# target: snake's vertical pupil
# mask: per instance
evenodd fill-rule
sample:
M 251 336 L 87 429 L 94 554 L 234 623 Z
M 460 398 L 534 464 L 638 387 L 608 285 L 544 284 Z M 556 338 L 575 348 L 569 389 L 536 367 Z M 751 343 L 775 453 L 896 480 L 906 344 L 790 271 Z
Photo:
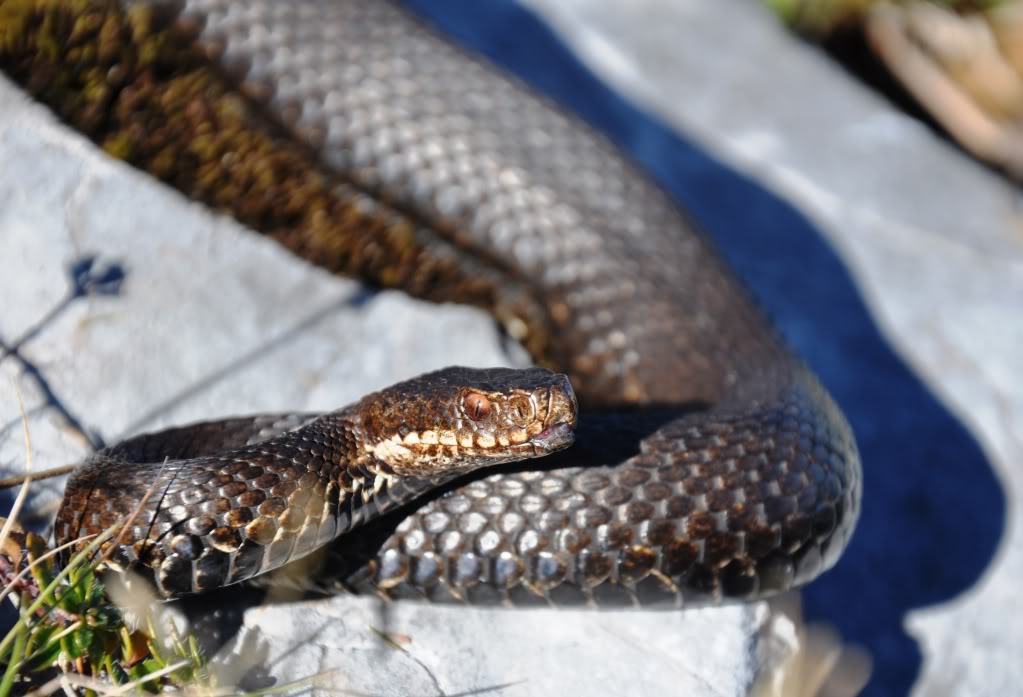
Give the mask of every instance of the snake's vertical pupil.
M 478 421 L 486 417 L 490 411 L 490 402 L 485 396 L 478 393 L 470 393 L 465 398 L 464 404 L 467 415 L 474 421 Z

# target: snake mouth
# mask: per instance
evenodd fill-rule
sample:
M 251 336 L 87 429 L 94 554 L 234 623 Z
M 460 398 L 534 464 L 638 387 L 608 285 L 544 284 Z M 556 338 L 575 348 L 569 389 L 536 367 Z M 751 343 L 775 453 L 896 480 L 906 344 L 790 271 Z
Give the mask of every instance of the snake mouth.
M 548 454 L 567 447 L 575 441 L 575 433 L 571 423 L 560 422 L 547 427 L 529 442 L 538 455 Z
M 548 425 L 528 442 L 537 458 L 568 447 L 575 441 L 574 427 L 578 412 L 577 401 L 569 379 L 563 375 L 557 375 L 557 383 L 549 387 L 547 411 Z

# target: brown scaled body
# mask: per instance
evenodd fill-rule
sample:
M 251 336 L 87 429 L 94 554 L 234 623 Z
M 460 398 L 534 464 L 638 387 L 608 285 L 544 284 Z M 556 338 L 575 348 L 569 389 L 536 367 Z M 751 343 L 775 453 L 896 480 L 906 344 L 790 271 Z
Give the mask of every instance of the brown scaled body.
M 681 605 L 757 598 L 807 582 L 835 562 L 851 533 L 859 511 L 860 463 L 846 420 L 802 363 L 782 345 L 728 269 L 665 193 L 598 134 L 516 82 L 461 51 L 383 0 L 184 0 L 159 17 L 144 6 L 104 1 L 5 0 L 3 8 L 18 31 L 0 35 L 0 67 L 108 151 L 272 237 L 314 263 L 433 300 L 466 302 L 488 309 L 543 364 L 568 374 L 583 408 L 577 446 L 529 468 L 491 474 L 453 485 L 414 511 L 386 517 L 339 541 L 337 572 L 350 587 L 439 601 Z

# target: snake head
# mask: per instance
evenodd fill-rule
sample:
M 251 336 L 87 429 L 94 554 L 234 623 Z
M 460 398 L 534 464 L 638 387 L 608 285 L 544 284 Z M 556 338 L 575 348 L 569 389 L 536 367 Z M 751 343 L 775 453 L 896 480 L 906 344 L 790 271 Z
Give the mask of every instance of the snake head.
M 543 456 L 569 446 L 574 439 L 577 405 L 568 377 L 541 368 L 515 369 L 500 368 L 482 369 L 452 367 L 420 376 L 367 396 L 354 407 L 364 453 L 386 472 L 400 476 L 439 477 L 455 476 L 485 466 Z

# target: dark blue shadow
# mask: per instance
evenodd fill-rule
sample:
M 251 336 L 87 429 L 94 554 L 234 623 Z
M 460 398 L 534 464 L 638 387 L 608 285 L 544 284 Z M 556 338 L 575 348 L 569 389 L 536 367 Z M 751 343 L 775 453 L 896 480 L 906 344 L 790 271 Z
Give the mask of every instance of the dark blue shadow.
M 807 618 L 834 624 L 846 640 L 866 646 L 875 658 L 875 673 L 865 694 L 898 696 L 909 692 L 921 666 L 920 649 L 902 628 L 907 611 L 946 601 L 970 588 L 988 567 L 1003 532 L 1006 510 L 1005 497 L 991 467 L 975 440 L 903 363 L 880 334 L 846 270 L 812 225 L 787 203 L 708 157 L 705 153 L 622 100 L 591 75 L 541 22 L 509 0 L 469 3 L 459 0 L 408 0 L 408 5 L 469 47 L 479 51 L 575 111 L 611 137 L 648 168 L 701 222 L 794 346 L 810 362 L 847 414 L 857 435 L 865 470 L 862 517 L 850 548 L 834 570 L 804 591 Z

